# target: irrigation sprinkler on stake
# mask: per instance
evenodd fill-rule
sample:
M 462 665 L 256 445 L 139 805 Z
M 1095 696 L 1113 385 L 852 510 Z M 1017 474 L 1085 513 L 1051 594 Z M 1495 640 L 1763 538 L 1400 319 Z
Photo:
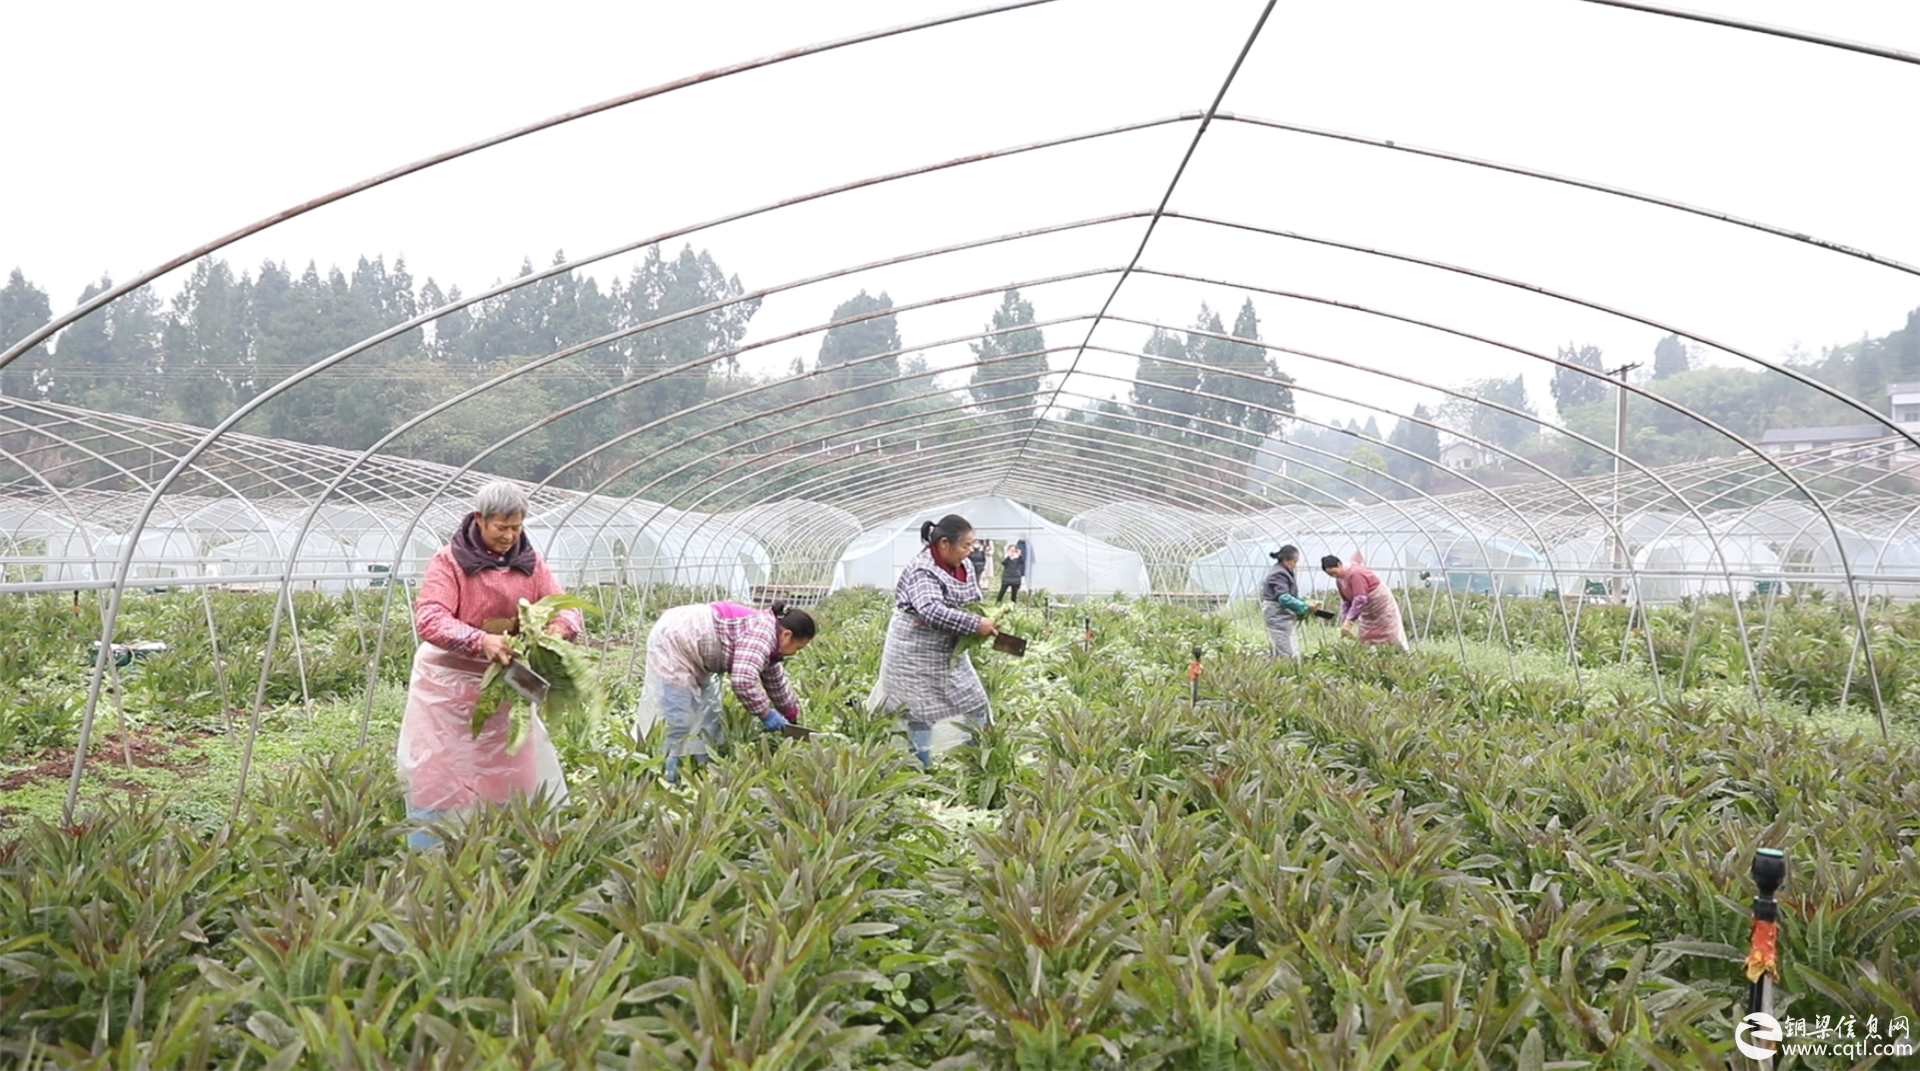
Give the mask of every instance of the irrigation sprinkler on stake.
M 1190 685 L 1190 713 L 1197 714 L 1199 683 L 1202 671 L 1202 662 L 1203 648 L 1196 644 L 1192 649 L 1192 659 L 1190 663 L 1188 673 Z
M 1779 849 L 1761 848 L 1756 851 L 1750 873 L 1758 891 L 1752 910 L 1753 923 L 1749 954 L 1745 966 L 1750 985 L 1747 1008 L 1747 1014 L 1762 1013 L 1771 1016 L 1773 1012 L 1773 985 L 1779 978 L 1778 955 L 1778 907 L 1774 894 L 1783 882 L 1786 874 L 1786 859 Z

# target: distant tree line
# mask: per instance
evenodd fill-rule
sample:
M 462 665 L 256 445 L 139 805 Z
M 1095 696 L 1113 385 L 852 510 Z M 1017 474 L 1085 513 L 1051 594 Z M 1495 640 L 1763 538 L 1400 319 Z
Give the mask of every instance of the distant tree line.
M 1051 381 L 1046 339 L 1030 299 L 1010 289 L 981 330 L 959 402 L 902 343 L 890 296 L 860 291 L 834 308 L 811 361 L 797 356 L 781 376 L 745 376 L 736 352 L 760 303 L 708 253 L 685 246 L 676 256 L 652 247 L 630 274 L 606 287 L 578 271 L 557 271 L 379 342 L 275 395 L 238 426 L 240 431 L 354 450 L 372 447 L 401 423 L 538 360 L 542 366 L 456 403 L 382 446 L 383 452 L 506 474 L 664 497 L 714 476 L 743 499 L 816 486 L 828 473 L 808 455 L 858 449 L 905 451 L 972 442 L 1042 410 Z M 459 287 L 414 281 L 404 261 L 373 257 L 345 272 L 267 262 L 248 272 L 215 258 L 198 262 L 170 302 L 143 286 L 0 369 L 0 394 L 209 427 L 302 369 L 463 297 Z M 1208 366 L 1194 377 L 1205 397 L 1142 385 L 1125 415 L 1131 439 L 1082 425 L 1070 432 L 1118 450 L 1143 436 L 1190 453 L 1170 464 L 1211 469 L 1196 457 L 1225 443 L 1244 454 L 1275 427 L 1292 399 L 1266 350 L 1225 339 L 1220 318 L 1203 306 L 1193 333 L 1154 332 L 1152 352 Z M 15 268 L 0 289 L 0 346 L 9 345 L 52 317 L 49 296 Z M 1234 337 L 1258 339 L 1258 317 L 1249 301 L 1234 326 Z M 79 295 L 83 303 L 113 286 L 105 277 Z M 99 475 L 77 465 L 65 470 L 74 482 Z M 529 259 L 517 277 L 538 274 Z
M 1523 376 L 1489 377 L 1466 382 L 1433 413 L 1420 406 L 1383 436 L 1375 418 L 1325 426 L 1302 423 L 1260 446 L 1248 482 L 1273 498 L 1295 496 L 1318 502 L 1366 501 L 1547 479 L 1540 471 L 1571 478 L 1610 471 L 1618 414 L 1618 387 L 1604 374 L 1624 363 L 1637 365 L 1628 381 L 1690 411 L 1692 415 L 1631 392 L 1628 397 L 1624 453 L 1633 463 L 1653 467 L 1739 454 L 1743 447 L 1707 422 L 1757 444 L 1768 429 L 1869 424 L 1873 419 L 1816 388 L 1766 368 L 1703 364 L 1698 346 L 1672 334 L 1657 341 L 1651 353 L 1610 360 L 1597 345 L 1572 343 L 1558 348 L 1550 382 L 1551 410 L 1530 397 Z M 1898 330 L 1826 350 L 1817 357 L 1795 354 L 1783 363 L 1808 379 L 1856 399 L 1881 416 L 1887 416 L 1888 388 L 1894 383 L 1920 381 L 1920 308 Z M 1469 467 L 1470 481 L 1439 466 L 1442 428 L 1452 437 L 1487 444 L 1488 465 Z M 1543 427 L 1542 414 L 1567 430 Z
M 1603 374 L 1625 364 L 1636 365 L 1627 381 L 1673 404 L 1628 392 L 1623 454 L 1638 464 L 1653 467 L 1738 454 L 1744 448 L 1726 432 L 1757 445 L 1768 429 L 1871 424 L 1874 418 L 1791 376 L 1752 364 L 1708 365 L 1701 360 L 1701 347 L 1673 334 L 1658 340 L 1651 353 L 1610 360 L 1598 346 L 1567 344 L 1556 353 L 1563 364 Z M 1557 366 L 1550 381 L 1553 409 L 1569 434 L 1542 430 L 1538 424 L 1493 411 L 1453 413 L 1454 425 L 1562 475 L 1578 477 L 1612 469 L 1612 455 L 1577 439 L 1576 435 L 1611 449 L 1618 425 L 1618 388 L 1608 378 Z M 1875 414 L 1888 416 L 1888 388 L 1895 382 L 1920 380 L 1920 308 L 1910 312 L 1904 326 L 1881 337 L 1830 348 L 1818 357 L 1797 354 L 1780 362 L 1811 381 L 1858 400 Z M 1469 383 L 1467 393 L 1504 402 L 1527 413 L 1538 413 L 1518 377 Z
M 819 486 L 830 468 L 805 455 L 833 450 L 921 450 L 991 438 L 1041 411 L 1061 383 L 1031 299 L 1008 290 L 974 342 L 960 401 L 902 341 L 889 294 L 861 291 L 835 306 L 812 360 L 796 356 L 782 375 L 745 376 L 737 352 L 760 303 L 706 251 L 668 254 L 655 246 L 610 287 L 574 270 L 558 271 L 383 341 L 271 398 L 239 430 L 354 450 L 369 448 L 399 424 L 538 360 L 540 368 L 453 405 L 381 447 L 390 453 L 529 478 L 665 496 L 710 477 L 750 498 Z M 1564 477 L 1608 470 L 1608 454 L 1531 419 L 1543 412 L 1520 376 L 1473 380 L 1431 412 L 1424 405 L 1383 433 L 1374 419 L 1329 427 L 1294 419 L 1293 381 L 1262 344 L 1259 313 L 1246 299 L 1231 324 L 1204 302 L 1188 329 L 1152 328 L 1129 386 L 1091 404 L 1078 392 L 1061 397 L 1063 418 L 1045 426 L 1054 446 L 1106 464 L 1128 466 L 1228 499 L 1398 497 L 1470 486 L 1438 467 L 1443 431 L 1476 439 Z M 223 259 L 199 261 L 170 302 L 143 286 L 0 370 L 0 394 L 210 427 L 298 370 L 462 297 L 430 278 L 417 285 L 403 261 L 372 257 L 347 272 L 271 262 L 238 273 Z M 1778 372 L 1702 364 L 1697 346 L 1671 335 L 1659 341 L 1632 379 L 1755 442 L 1768 427 L 1863 423 L 1866 417 Z M 1794 359 L 1796 371 L 1883 410 L 1888 383 L 1920 379 L 1920 309 L 1898 331 Z M 1612 445 L 1617 389 L 1598 374 L 1617 362 L 1592 345 L 1567 344 L 1550 381 L 1552 408 L 1570 431 Z M 1657 465 L 1730 454 L 1740 447 L 1700 421 L 1640 397 L 1629 398 L 1626 453 L 1640 464 Z M 0 346 L 51 319 L 49 296 L 15 268 L 0 289 Z M 1495 464 L 1474 479 L 1497 483 L 1540 477 L 1526 465 Z M 79 295 L 83 303 L 113 285 L 105 277 Z

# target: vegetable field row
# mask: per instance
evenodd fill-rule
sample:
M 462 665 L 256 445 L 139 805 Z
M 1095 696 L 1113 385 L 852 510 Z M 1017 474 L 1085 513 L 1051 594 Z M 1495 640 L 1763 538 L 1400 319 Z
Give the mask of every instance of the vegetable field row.
M 1752 711 L 1736 687 L 1670 688 L 1656 701 L 1649 675 L 1550 673 L 1432 640 L 1407 656 L 1319 642 L 1302 664 L 1274 664 L 1255 633 L 1227 617 L 1137 604 L 1003 615 L 1003 626 L 1035 640 L 1024 659 L 977 653 L 1000 722 L 983 741 L 923 775 L 889 724 L 862 713 L 888 611 L 884 596 L 851 592 L 821 607 L 822 637 L 793 663 L 811 724 L 849 737 L 775 746 L 740 719 L 731 751 L 682 789 L 663 784 L 657 763 L 623 745 L 617 721 L 563 744 L 574 798 L 557 810 L 540 801 L 481 813 L 440 851 L 409 854 L 388 738 L 268 774 L 235 824 L 209 832 L 172 820 L 159 799 L 0 834 L 0 1052 L 24 1067 L 1430 1068 L 1727 1066 L 1744 980 L 1751 849 L 1784 849 L 1782 1018 L 1920 1016 L 1920 862 L 1914 855 L 1920 764 L 1911 747 L 1813 729 L 1791 710 Z M 344 610 L 308 631 L 346 649 L 360 619 Z M 625 651 L 616 646 L 606 660 L 621 711 Z M 1197 702 L 1186 674 L 1192 646 L 1205 650 Z M 174 718 L 160 693 L 141 716 Z

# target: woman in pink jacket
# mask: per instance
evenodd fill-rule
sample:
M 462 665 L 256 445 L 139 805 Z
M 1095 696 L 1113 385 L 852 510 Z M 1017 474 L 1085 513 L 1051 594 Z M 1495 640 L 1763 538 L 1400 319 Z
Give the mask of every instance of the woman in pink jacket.
M 500 480 L 483 487 L 476 496 L 473 509 L 451 541 L 431 558 L 414 608 L 419 639 L 396 751 L 411 818 L 428 819 L 469 810 L 481 802 L 505 803 L 515 792 L 530 796 L 544 787 L 555 799 L 565 798 L 566 790 L 558 758 L 545 726 L 535 716 L 529 738 L 514 754 L 507 753 L 510 726 L 505 704 L 486 722 L 478 738 L 471 733 L 471 717 L 478 701 L 481 678 L 489 662 L 508 663 L 513 655 L 507 633 L 517 627 L 519 600 L 534 601 L 563 590 L 526 539 L 522 526 L 528 503 L 518 485 Z M 577 609 L 557 613 L 548 630 L 568 640 L 578 635 L 583 618 Z M 409 837 L 414 847 L 429 847 L 438 841 L 423 831 Z
M 1323 571 L 1335 579 L 1342 602 L 1341 631 L 1368 645 L 1392 645 L 1403 651 L 1410 650 L 1397 602 L 1391 590 L 1373 571 L 1358 563 L 1345 564 L 1335 555 L 1326 555 L 1321 559 Z

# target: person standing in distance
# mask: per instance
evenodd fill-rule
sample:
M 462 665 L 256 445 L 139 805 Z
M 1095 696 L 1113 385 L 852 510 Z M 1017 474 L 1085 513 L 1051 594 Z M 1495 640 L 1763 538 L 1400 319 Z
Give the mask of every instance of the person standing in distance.
M 1000 585 L 996 598 L 996 603 L 1004 601 L 1011 590 L 1014 603 L 1018 602 L 1020 590 L 1025 574 L 1026 561 L 1020 544 L 1017 543 L 1009 547 L 1006 556 L 1000 561 Z

